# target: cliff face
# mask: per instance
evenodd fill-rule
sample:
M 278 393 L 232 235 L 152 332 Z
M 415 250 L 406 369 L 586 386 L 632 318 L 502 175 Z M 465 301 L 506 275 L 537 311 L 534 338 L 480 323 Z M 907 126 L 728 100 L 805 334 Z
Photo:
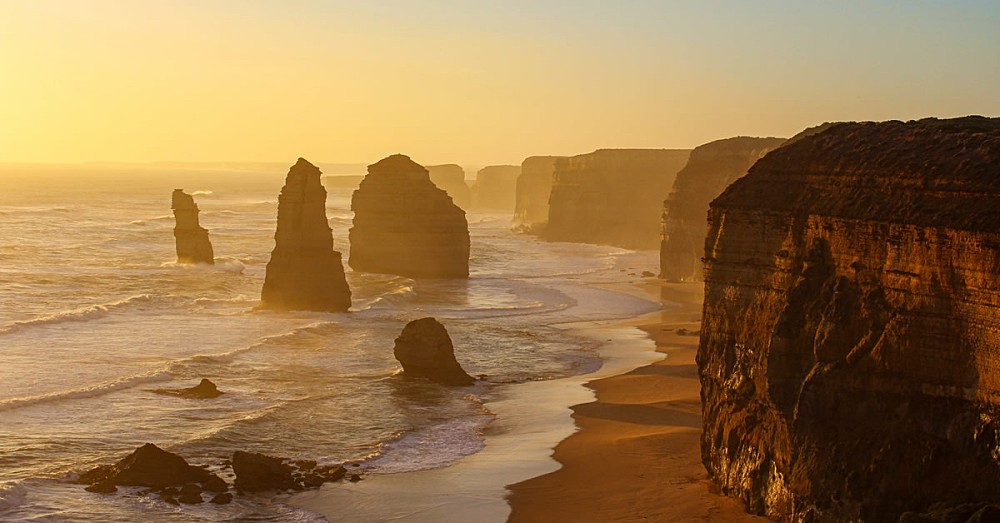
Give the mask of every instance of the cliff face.
M 175 189 L 172 194 L 172 202 L 171 206 L 175 219 L 174 233 L 178 263 L 187 264 L 201 263 L 214 264 L 214 254 L 207 230 L 201 227 L 199 223 L 199 210 L 192 196 L 187 194 L 181 189 Z
M 426 168 L 429 173 L 431 181 L 439 188 L 444 190 L 452 199 L 455 204 L 464 210 L 470 209 L 472 198 L 470 187 L 466 182 L 464 169 L 460 166 L 455 164 L 443 164 L 445 165 L 427 166 Z
M 781 138 L 765 138 L 737 137 L 712 142 L 699 146 L 693 150 L 687 164 L 677 175 L 671 192 L 664 204 L 662 218 L 662 233 L 660 247 L 660 277 L 672 281 L 689 281 L 701 278 L 703 249 L 706 231 L 706 219 L 709 203 L 734 181 L 746 174 L 747 170 L 763 155 L 782 144 L 785 140 Z
M 556 160 L 563 157 L 551 156 L 533 156 L 525 159 L 521 166 L 521 172 L 516 181 L 514 220 L 515 224 L 522 225 L 530 225 L 548 222 L 549 206 L 549 200 Z
M 351 293 L 344 274 L 341 253 L 333 250 L 333 239 L 326 215 L 326 191 L 320 180 L 321 170 L 300 157 L 289 171 L 279 197 L 275 246 L 266 269 L 266 277 L 262 292 L 260 308 L 280 310 L 345 311 L 351 306 Z
M 488 210 L 512 212 L 515 206 L 517 179 L 521 171 L 519 166 L 507 165 L 486 166 L 477 172 L 477 178 L 473 187 L 473 208 L 481 210 Z
M 1000 216 L 1000 119 L 967 118 L 959 120 L 841 124 L 770 152 L 711 204 L 706 252 L 703 325 L 698 360 L 702 388 L 704 427 L 701 453 L 709 473 L 725 492 L 746 500 L 750 510 L 773 517 L 809 521 L 893 521 L 905 510 L 923 510 L 934 502 L 1000 501 Z
M 397 154 L 388 157 L 368 167 L 368 174 L 352 197 L 352 209 L 355 213 L 350 235 L 351 247 L 349 261 L 351 267 L 358 271 L 395 274 L 412 277 L 444 277 L 463 278 L 468 276 L 470 244 L 465 212 L 455 204 L 447 194 L 432 183 L 426 170 L 406 156 Z
M 659 243 L 662 206 L 677 173 L 688 160 L 691 150 L 605 149 L 582 155 L 557 160 L 549 202 L 549 221 L 543 237 L 552 241 L 568 241 L 611 245 L 639 249 L 655 249 Z

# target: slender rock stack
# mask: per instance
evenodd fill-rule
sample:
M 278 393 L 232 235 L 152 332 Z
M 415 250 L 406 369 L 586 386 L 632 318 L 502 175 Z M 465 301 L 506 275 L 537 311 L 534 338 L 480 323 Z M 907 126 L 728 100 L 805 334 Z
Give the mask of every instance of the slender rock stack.
M 469 210 L 472 197 L 469 185 L 465 182 L 465 172 L 463 168 L 456 164 L 445 164 L 443 165 L 427 166 L 431 181 L 439 188 L 445 190 L 456 205 L 464 210 Z
M 463 278 L 469 275 L 469 235 L 465 212 L 455 204 L 447 194 L 432 183 L 427 170 L 404 155 L 395 154 L 369 166 L 367 175 L 352 198 L 352 209 L 355 213 L 350 235 L 350 248 L 349 265 L 357 271 L 394 274 L 420 278 Z
M 279 199 L 275 246 L 268 265 L 259 308 L 278 310 L 345 311 L 351 306 L 351 293 L 346 281 L 340 253 L 333 250 L 333 237 L 326 215 L 326 191 L 320 180 L 321 170 L 300 157 L 289 171 Z
M 201 227 L 199 223 L 199 210 L 192 196 L 187 194 L 181 189 L 175 189 L 172 194 L 172 208 L 175 219 L 175 225 L 174 232 L 178 262 L 184 264 L 193 264 L 197 263 L 214 264 L 214 254 L 207 230 Z

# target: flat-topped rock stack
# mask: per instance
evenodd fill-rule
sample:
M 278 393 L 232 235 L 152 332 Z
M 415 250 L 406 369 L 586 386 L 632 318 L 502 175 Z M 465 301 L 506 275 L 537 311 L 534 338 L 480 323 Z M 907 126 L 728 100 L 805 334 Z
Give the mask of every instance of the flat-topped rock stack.
M 352 197 L 352 210 L 356 213 L 349 234 L 351 249 L 348 263 L 356 271 L 393 274 L 417 278 L 466 278 L 469 273 L 469 233 L 465 212 L 453 202 L 446 192 L 431 182 L 428 171 L 405 155 L 397 154 L 388 157 L 368 167 L 368 173 Z
M 455 204 L 464 210 L 470 209 L 472 199 L 471 190 L 465 179 L 465 172 L 463 168 L 456 164 L 444 164 L 442 165 L 427 166 L 431 181 L 439 188 L 445 190 L 452 199 Z
M 516 187 L 517 179 L 520 174 L 520 166 L 512 165 L 495 165 L 485 167 L 478 171 L 476 180 L 472 190 L 473 194 L 472 208 L 478 210 L 513 212 L 516 199 Z
M 533 156 L 525 159 L 521 165 L 521 172 L 516 181 L 514 218 L 514 224 L 527 226 L 546 223 L 549 215 L 549 199 L 552 187 L 552 182 L 556 161 L 563 157 L 553 156 Z

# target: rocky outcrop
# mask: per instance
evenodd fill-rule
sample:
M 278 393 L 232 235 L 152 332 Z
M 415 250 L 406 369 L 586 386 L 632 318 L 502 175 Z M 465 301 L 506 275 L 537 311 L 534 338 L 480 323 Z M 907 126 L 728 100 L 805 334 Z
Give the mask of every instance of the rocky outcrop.
M 352 198 L 352 209 L 355 214 L 349 236 L 351 245 L 349 263 L 355 271 L 394 274 L 418 278 L 463 278 L 469 275 L 469 235 L 465 212 L 453 203 L 449 196 L 431 182 L 427 170 L 403 155 L 395 154 L 369 166 L 367 175 Z
M 142 486 L 158 489 L 192 483 L 213 486 L 221 482 L 224 487 L 225 482 L 213 474 L 201 468 L 189 465 L 181 456 L 163 450 L 151 443 L 147 443 L 113 465 L 106 465 L 98 467 L 80 475 L 77 482 L 82 484 L 97 485 Z M 101 492 L 95 489 L 91 491 Z
M 177 262 L 183 264 L 193 264 L 197 263 L 214 264 L 214 254 L 207 230 L 199 225 L 199 210 L 192 196 L 187 194 L 181 189 L 175 189 L 172 194 L 172 201 L 171 206 L 175 219 L 175 225 L 174 232 L 177 256 Z
M 520 166 L 512 165 L 494 165 L 478 170 L 476 181 L 472 189 L 473 195 L 472 207 L 477 210 L 512 212 L 515 206 L 517 178 L 520 174 Z
M 464 210 L 470 209 L 472 199 L 471 190 L 465 179 L 465 172 L 463 168 L 456 164 L 445 164 L 441 165 L 427 166 L 431 181 L 439 188 L 447 192 L 457 206 Z
M 235 486 L 238 491 L 251 493 L 280 490 L 300 490 L 322 486 L 324 482 L 338 481 L 346 476 L 346 471 L 342 465 L 316 466 L 315 461 L 294 461 L 252 452 L 236 451 L 232 458 L 232 468 L 236 477 Z
M 548 222 L 549 206 L 549 200 L 556 160 L 563 157 L 551 156 L 533 156 L 525 159 L 521 165 L 521 171 L 516 182 L 514 220 L 515 225 L 529 226 Z
M 428 317 L 409 322 L 395 341 L 394 354 L 403 367 L 403 374 L 407 376 L 426 378 L 439 383 L 450 385 L 471 385 L 475 380 L 465 372 L 455 358 L 453 344 L 444 326 L 435 319 Z
M 705 255 L 705 299 L 698 362 L 702 388 L 704 428 L 702 447 L 704 464 L 725 493 L 744 499 L 751 511 L 777 518 L 807 521 L 895 521 L 904 511 L 925 512 L 932 504 L 997 503 L 1000 499 L 1000 220 L 1000 120 L 974 117 L 952 120 L 838 124 L 767 154 L 711 204 Z
M 566 241 L 610 245 L 638 249 L 655 249 L 659 244 L 662 206 L 677 173 L 684 165 L 690 154 L 689 150 L 602 149 L 595 152 L 557 160 L 549 202 L 549 220 L 542 237 L 551 241 Z
M 660 247 L 660 277 L 670 281 L 693 281 L 701 278 L 707 215 L 709 203 L 734 181 L 743 176 L 758 159 L 784 142 L 784 138 L 768 138 L 736 137 L 708 143 L 693 149 L 686 165 L 677 175 L 669 196 L 664 203 L 662 218 L 662 233 Z
M 220 391 L 214 383 L 208 379 L 202 379 L 198 385 L 192 387 L 180 389 L 153 389 L 152 392 L 159 394 L 168 395 L 193 399 L 213 399 L 225 393 Z
M 266 276 L 262 292 L 260 308 L 276 310 L 302 310 L 336 312 L 345 311 L 351 306 L 351 293 L 346 281 L 340 253 L 333 250 L 333 237 L 326 215 L 326 191 L 320 180 L 321 170 L 300 157 L 289 171 L 279 197 L 275 246 L 266 269 Z

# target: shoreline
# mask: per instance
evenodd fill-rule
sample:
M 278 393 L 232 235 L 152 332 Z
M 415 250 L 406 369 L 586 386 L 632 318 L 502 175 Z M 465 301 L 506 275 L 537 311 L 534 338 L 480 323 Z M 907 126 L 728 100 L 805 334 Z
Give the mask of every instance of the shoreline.
M 506 522 L 511 512 L 508 485 L 556 471 L 561 465 L 552 458 L 553 448 L 578 430 L 572 416 L 571 406 L 594 401 L 594 391 L 586 386 L 588 382 L 629 372 L 664 358 L 650 337 L 636 326 L 654 321 L 665 312 L 660 298 L 642 290 L 649 282 L 637 281 L 599 286 L 662 304 L 658 310 L 630 318 L 577 322 L 554 325 L 567 331 L 603 342 L 598 350 L 601 367 L 594 372 L 555 379 L 524 382 L 497 389 L 483 405 L 496 417 L 484 432 L 485 448 L 443 468 L 388 474 L 368 474 L 362 482 L 331 485 L 294 495 L 282 502 L 289 505 L 321 514 L 331 521 L 455 521 Z
M 511 522 L 571 521 L 769 521 L 747 513 L 740 501 L 722 495 L 709 480 L 700 455 L 701 416 L 700 385 L 695 359 L 699 336 L 677 334 L 676 329 L 700 330 L 701 285 L 658 283 L 643 286 L 647 292 L 658 292 L 662 300 L 682 304 L 677 309 L 656 312 L 652 321 L 635 320 L 633 324 L 647 335 L 664 359 L 616 375 L 588 380 L 586 387 L 594 391 L 596 400 L 572 406 L 574 422 L 580 429 L 554 446 L 553 458 L 562 465 L 558 470 L 510 485 Z

